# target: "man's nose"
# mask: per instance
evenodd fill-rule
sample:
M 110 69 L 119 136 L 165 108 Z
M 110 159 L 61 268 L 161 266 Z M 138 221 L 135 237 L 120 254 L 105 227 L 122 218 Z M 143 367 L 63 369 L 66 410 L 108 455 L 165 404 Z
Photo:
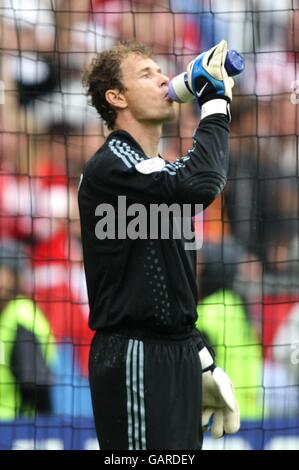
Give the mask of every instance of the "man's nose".
M 160 86 L 167 85 L 168 85 L 169 81 L 170 81 L 169 77 L 165 76 L 167 75 L 161 74 L 160 75 Z

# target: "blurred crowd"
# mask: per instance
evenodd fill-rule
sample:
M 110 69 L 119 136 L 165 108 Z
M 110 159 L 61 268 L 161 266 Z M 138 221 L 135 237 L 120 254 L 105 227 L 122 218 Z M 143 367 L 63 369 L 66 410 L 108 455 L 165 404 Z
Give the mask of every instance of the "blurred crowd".
M 294 345 L 299 344 L 299 256 L 298 137 L 297 52 L 299 48 L 299 2 L 286 0 L 220 0 L 25 0 L 3 0 L 0 12 L 0 344 L 5 342 L 5 328 L 14 329 L 8 341 L 28 343 L 22 329 L 33 335 L 31 353 L 28 349 L 0 351 L 0 386 L 8 377 L 3 358 L 5 354 L 12 358 L 10 381 L 22 388 L 13 413 L 6 413 L 0 397 L 0 419 L 11 419 L 30 407 L 40 412 L 63 412 L 70 409 L 78 414 L 90 413 L 79 402 L 61 409 L 61 396 L 69 385 L 72 394 L 78 377 L 86 380 L 88 352 L 92 334 L 88 327 L 88 309 L 83 267 L 77 201 L 77 186 L 83 164 L 103 142 L 107 131 L 94 110 L 88 105 L 81 82 L 82 72 L 97 51 L 110 47 L 118 40 L 135 38 L 151 46 L 163 71 L 171 77 L 182 71 L 193 57 L 225 37 L 231 49 L 236 49 L 245 56 L 246 72 L 236 79 L 232 107 L 229 180 L 225 191 L 205 212 L 203 217 L 204 245 L 198 253 L 199 318 L 197 323 L 214 345 L 220 361 L 235 381 L 244 419 L 258 419 L 274 416 L 284 417 L 298 415 L 299 366 L 291 360 Z M 199 121 L 199 111 L 194 103 L 177 105 L 176 120 L 165 126 L 160 153 L 168 160 L 174 161 L 192 146 L 192 134 Z M 22 374 L 22 357 L 34 356 L 38 393 L 26 390 L 26 384 L 35 382 L 30 373 Z M 46 391 L 54 384 L 65 384 L 65 389 L 60 388 L 51 403 Z M 49 352 L 44 346 L 48 344 L 54 345 Z M 27 305 L 19 304 L 20 299 L 26 299 Z M 72 358 L 67 369 L 69 352 Z

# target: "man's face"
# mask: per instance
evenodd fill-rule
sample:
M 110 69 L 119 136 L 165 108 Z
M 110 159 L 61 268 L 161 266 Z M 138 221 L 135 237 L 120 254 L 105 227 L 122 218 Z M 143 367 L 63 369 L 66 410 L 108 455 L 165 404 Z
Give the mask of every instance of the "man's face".
M 173 103 L 167 99 L 168 85 L 169 80 L 167 76 L 163 75 L 158 65 L 152 59 L 140 56 L 136 54 L 131 54 L 121 63 L 122 79 L 123 84 L 126 89 L 124 93 L 128 106 L 128 110 L 137 121 L 152 124 L 159 124 L 174 119 L 175 113 Z

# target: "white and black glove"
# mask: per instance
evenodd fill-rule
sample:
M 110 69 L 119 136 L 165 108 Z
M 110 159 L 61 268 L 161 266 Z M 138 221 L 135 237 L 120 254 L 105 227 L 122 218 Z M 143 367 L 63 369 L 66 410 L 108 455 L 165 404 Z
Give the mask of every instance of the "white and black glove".
M 226 434 L 232 434 L 237 432 L 240 427 L 240 416 L 239 407 L 234 394 L 234 387 L 228 375 L 220 368 L 215 366 L 213 359 L 205 346 L 199 353 L 203 371 L 202 378 L 202 426 L 204 431 L 211 427 L 211 432 L 214 438 L 218 438 L 222 437 Z
M 229 77 L 225 67 L 225 62 L 228 50 L 226 41 L 222 40 L 221 42 L 207 51 L 200 54 L 196 59 L 189 63 L 187 69 L 188 75 L 190 78 L 190 86 L 198 101 L 201 107 L 206 102 L 213 99 L 222 98 L 229 102 L 232 100 L 232 89 L 234 85 L 233 78 Z
M 196 59 L 189 64 L 187 68 L 189 80 L 189 85 L 197 99 L 201 109 L 201 120 L 210 115 L 219 113 L 227 115 L 230 121 L 230 111 L 229 104 L 232 100 L 232 89 L 234 85 L 234 80 L 228 74 L 225 68 L 225 62 L 227 54 L 227 42 L 224 40 L 206 52 L 201 53 Z

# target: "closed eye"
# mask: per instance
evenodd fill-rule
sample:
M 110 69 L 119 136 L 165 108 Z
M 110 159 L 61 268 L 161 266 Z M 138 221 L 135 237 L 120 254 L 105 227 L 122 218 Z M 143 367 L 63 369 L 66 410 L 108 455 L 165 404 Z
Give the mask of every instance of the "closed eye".
M 161 73 L 161 69 L 159 68 L 154 70 L 153 71 L 151 67 L 145 67 L 144 69 L 140 70 L 140 78 L 148 78 L 152 77 L 154 73 L 162 74 Z

